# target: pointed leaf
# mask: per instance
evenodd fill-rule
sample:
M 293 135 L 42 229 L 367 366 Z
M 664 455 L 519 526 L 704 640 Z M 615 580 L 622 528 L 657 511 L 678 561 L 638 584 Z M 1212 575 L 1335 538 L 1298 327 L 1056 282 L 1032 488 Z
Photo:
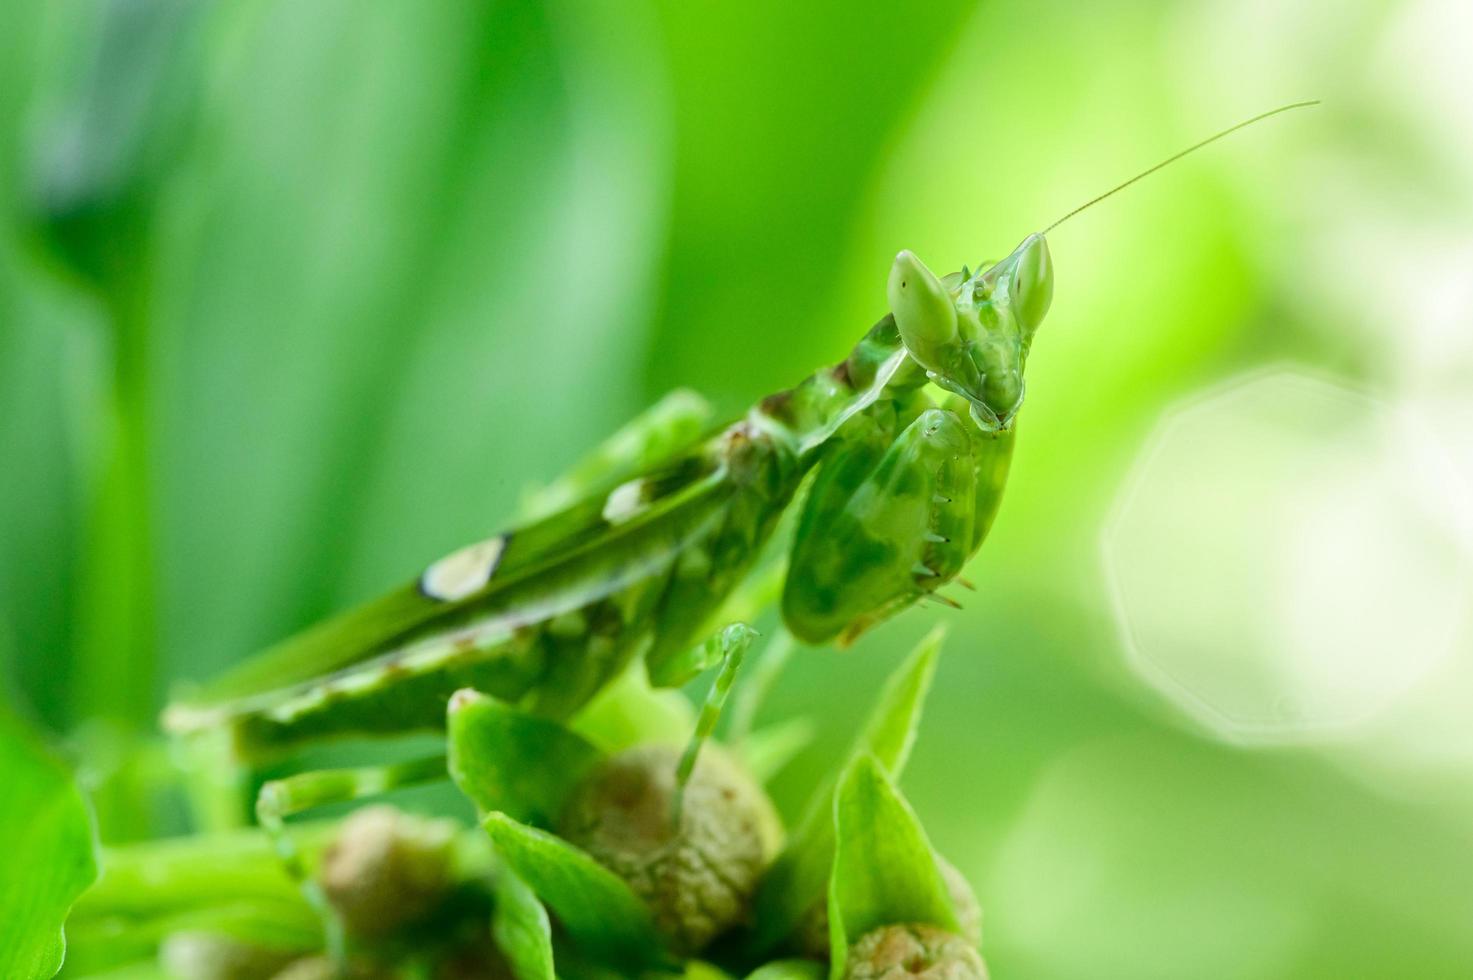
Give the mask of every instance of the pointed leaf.
M 65 954 L 64 922 L 73 903 L 97 875 L 93 833 L 86 806 L 67 769 L 6 708 L 0 707 L 0 839 L 4 839 L 7 857 L 0 865 L 0 976 L 25 980 L 50 978 L 59 970 Z
M 892 775 L 897 776 L 902 772 L 909 756 L 920 720 L 924 701 L 933 680 L 936 665 L 946 633 L 945 625 L 938 625 L 921 640 L 898 670 L 888 679 L 854 750 L 856 756 L 862 753 L 872 754 Z
M 473 801 L 481 812 L 501 811 L 519 819 L 548 823 L 556 818 L 569 792 L 601 756 L 594 746 L 553 720 L 529 714 L 468 688 L 453 694 L 448 708 L 449 772 L 459 788 Z
M 834 813 L 836 839 L 829 893 L 829 906 L 834 976 L 842 976 L 842 962 L 849 946 L 866 933 L 881 926 L 904 923 L 925 923 L 959 933 L 955 912 L 936 859 L 918 818 L 876 758 L 867 754 L 855 760 L 844 773 L 836 798 Z
M 815 904 L 823 900 L 834 848 L 833 810 L 834 786 L 829 782 L 815 795 L 784 849 L 766 877 L 756 899 L 755 949 L 763 952 L 792 931 Z M 894 775 L 899 776 L 908 757 L 945 634 L 944 628 L 939 626 L 924 637 L 903 663 L 891 674 L 853 748 L 851 759 L 868 753 Z
M 669 960 L 647 907 L 623 880 L 578 848 L 553 835 L 522 824 L 502 813 L 491 813 L 483 822 L 504 862 L 511 865 L 555 915 L 575 942 L 595 956 L 622 964 L 658 966 Z
M 493 935 L 498 947 L 510 965 L 516 980 L 555 980 L 550 922 L 545 908 L 527 883 L 508 867 L 498 868 L 495 889 L 496 902 L 492 922 Z

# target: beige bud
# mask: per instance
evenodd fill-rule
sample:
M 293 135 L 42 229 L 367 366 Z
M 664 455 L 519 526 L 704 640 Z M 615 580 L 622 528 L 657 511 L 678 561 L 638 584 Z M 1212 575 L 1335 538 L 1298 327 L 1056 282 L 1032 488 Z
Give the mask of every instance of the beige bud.
M 406 814 L 389 805 L 361 808 L 346 819 L 334 839 L 323 852 L 317 880 L 350 934 L 361 937 L 382 938 L 432 914 L 452 886 L 453 843 L 458 829 L 452 821 L 426 819 Z
M 657 926 L 679 953 L 693 953 L 748 916 L 750 899 L 779 842 L 778 817 L 760 786 L 717 746 L 706 745 L 686 787 L 679 826 L 674 823 L 675 773 L 680 750 L 665 746 L 643 746 L 614 755 L 597 768 L 570 799 L 559 825 L 561 834 L 625 880 L 650 907 Z
M 899 924 L 879 928 L 865 934 L 850 948 L 843 980 L 987 980 L 987 971 L 977 950 L 969 941 L 949 932 L 927 924 Z

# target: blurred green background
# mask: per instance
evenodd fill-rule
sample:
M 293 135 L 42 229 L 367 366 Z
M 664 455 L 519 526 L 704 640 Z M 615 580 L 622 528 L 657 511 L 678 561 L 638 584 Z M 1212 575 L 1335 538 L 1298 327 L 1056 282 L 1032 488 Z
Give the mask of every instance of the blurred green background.
M 1035 345 L 1015 472 L 997 529 L 969 574 L 979 588 L 959 614 L 906 787 L 938 845 L 974 881 L 986 910 L 985 953 L 997 978 L 1473 977 L 1473 668 L 1462 609 L 1470 539 L 1464 479 L 1473 468 L 1473 16 L 1463 0 L 896 3 L 242 2 L 11 0 L 0 7 L 0 655 L 12 703 L 40 729 L 106 746 L 150 726 L 171 683 L 205 676 L 495 528 L 522 495 L 673 385 L 696 387 L 729 414 L 840 356 L 882 311 L 889 257 L 907 246 L 940 270 L 995 258 L 1075 204 L 1208 132 L 1284 101 L 1319 96 L 1323 108 L 1282 117 L 1173 168 L 1050 235 L 1058 274 L 1054 308 Z M 1290 663 L 1336 615 L 1335 598 L 1287 634 L 1258 592 L 1229 590 L 1217 612 L 1112 586 L 1194 575 L 1194 546 L 1150 550 L 1106 532 L 1172 406 L 1272 364 L 1363 399 L 1367 427 L 1411 417 L 1446 509 L 1371 535 L 1385 507 L 1333 528 L 1337 548 L 1294 566 L 1313 585 L 1328 567 L 1360 569 L 1378 629 L 1426 616 L 1448 624 L 1435 641 L 1352 643 L 1308 677 L 1378 678 L 1409 659 L 1420 666 L 1353 718 L 1291 710 L 1267 729 L 1212 716 L 1213 678 L 1183 692 L 1141 665 L 1185 647 L 1133 649 L 1132 615 L 1168 611 L 1174 629 L 1212 635 L 1253 665 Z M 824 732 L 775 786 L 790 809 L 843 746 L 880 677 L 940 612 L 911 611 L 847 651 L 798 657 L 766 711 L 818 717 Z M 1223 500 L 1270 469 L 1251 430 L 1208 476 Z M 1210 534 L 1221 500 L 1181 492 L 1198 475 L 1155 488 Z M 1430 611 L 1376 585 L 1409 579 L 1445 589 Z M 1274 548 L 1277 530 L 1229 541 L 1250 559 Z M 150 830 L 142 818 L 104 817 L 104 838 Z M 1398 552 L 1357 551 L 1361 531 Z

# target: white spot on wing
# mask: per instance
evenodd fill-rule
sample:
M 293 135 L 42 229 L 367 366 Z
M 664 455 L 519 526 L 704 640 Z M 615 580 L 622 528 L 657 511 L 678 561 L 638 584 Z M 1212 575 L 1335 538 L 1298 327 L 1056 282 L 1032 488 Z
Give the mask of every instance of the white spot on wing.
M 643 508 L 644 480 L 637 478 L 617 486 L 607 497 L 602 513 L 603 519 L 611 524 L 620 524 L 632 517 Z
M 462 548 L 431 564 L 423 573 L 420 580 L 421 591 L 430 598 L 448 602 L 459 601 L 481 589 L 488 583 L 498 564 L 505 547 L 505 536 L 499 536 Z

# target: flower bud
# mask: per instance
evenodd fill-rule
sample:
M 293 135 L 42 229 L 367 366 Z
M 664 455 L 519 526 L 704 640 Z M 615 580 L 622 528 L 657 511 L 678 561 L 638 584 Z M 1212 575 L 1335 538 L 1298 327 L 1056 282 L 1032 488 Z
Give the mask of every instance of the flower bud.
M 679 750 L 668 746 L 642 746 L 617 754 L 600 765 L 573 794 L 560 821 L 561 835 L 620 876 L 648 904 L 657 926 L 678 953 L 692 953 L 747 916 L 750 899 L 779 842 L 777 816 L 761 787 L 717 747 L 706 745 L 687 784 L 677 827 L 674 808 Z
M 933 926 L 924 924 L 900 924 L 878 928 L 864 935 L 850 948 L 843 980 L 987 980 L 987 971 L 975 947 L 965 939 Z
M 453 822 L 415 817 L 383 804 L 360 809 L 345 820 L 335 839 L 324 851 L 318 873 L 319 884 L 350 934 L 363 938 L 382 938 L 429 916 L 443 900 L 453 884 L 453 844 L 457 829 Z

